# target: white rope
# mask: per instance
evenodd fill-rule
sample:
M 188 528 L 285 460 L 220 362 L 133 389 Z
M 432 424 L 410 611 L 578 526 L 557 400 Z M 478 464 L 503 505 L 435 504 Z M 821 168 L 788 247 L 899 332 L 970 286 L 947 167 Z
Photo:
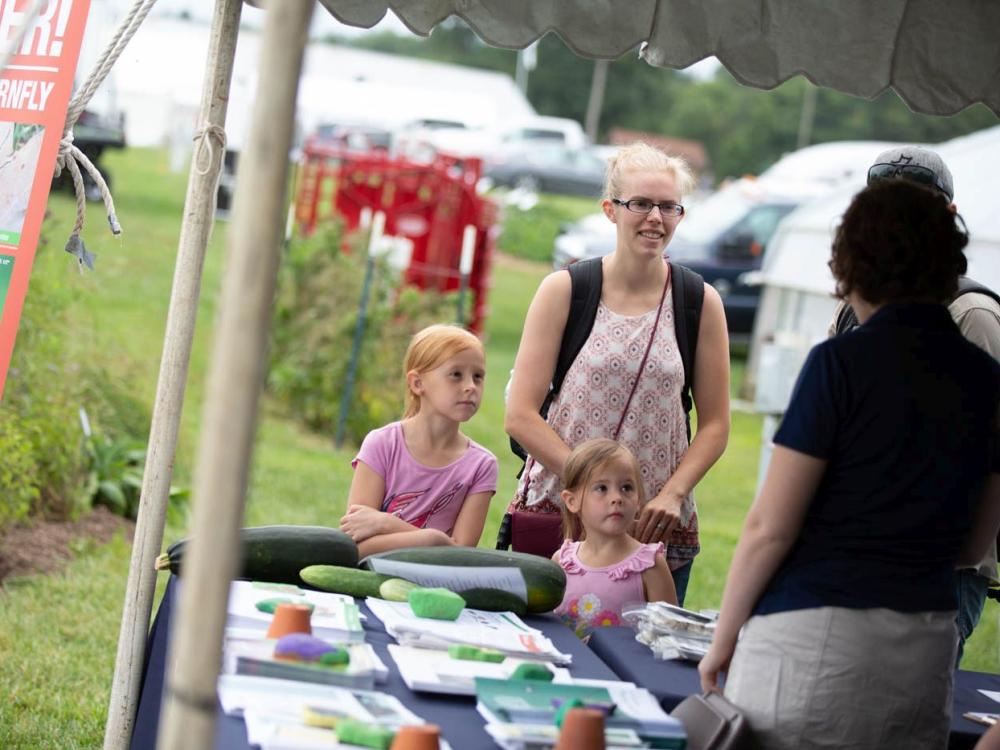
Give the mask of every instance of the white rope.
M 193 157 L 196 171 L 200 176 L 206 176 L 215 164 L 215 154 L 212 143 L 213 139 L 219 144 L 219 153 L 224 154 L 227 140 L 224 128 L 218 125 L 210 125 L 201 128 L 196 132 L 193 139 L 196 144 Z
M 25 38 L 41 11 L 46 0 L 36 0 L 34 5 L 28 13 L 23 16 L 24 22 L 17 33 L 10 48 L 0 58 L 0 74 L 6 69 L 12 58 L 16 55 Z
M 110 227 L 113 234 L 118 235 L 122 231 L 116 215 L 112 196 L 103 176 L 84 153 L 73 144 L 73 128 L 93 95 L 105 79 L 115 63 L 154 5 L 157 0 L 136 0 L 135 4 L 121 23 L 87 79 L 70 102 L 55 167 L 55 177 L 59 176 L 64 168 L 69 169 L 76 194 L 77 214 L 73 229 L 65 249 L 76 256 L 82 270 L 83 265 L 93 268 L 94 255 L 86 251 L 80 235 L 83 227 L 85 214 L 85 190 L 80 165 L 85 169 L 98 188 L 105 206 Z

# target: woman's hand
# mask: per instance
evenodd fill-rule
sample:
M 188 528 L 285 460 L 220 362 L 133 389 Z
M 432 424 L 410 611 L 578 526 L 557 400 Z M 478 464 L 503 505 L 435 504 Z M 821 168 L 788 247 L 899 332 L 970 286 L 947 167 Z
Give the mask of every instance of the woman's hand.
M 386 532 L 385 524 L 386 513 L 364 505 L 351 505 L 340 521 L 340 529 L 351 537 L 355 543 L 360 543 L 376 535 Z
M 641 510 L 635 529 L 634 538 L 643 543 L 650 543 L 668 540 L 673 529 L 679 523 L 684 496 L 670 491 L 665 491 L 646 503 Z
M 714 692 L 721 693 L 718 683 L 720 672 L 728 671 L 735 648 L 735 644 L 723 645 L 714 640 L 708 652 L 700 661 L 698 668 L 703 693 Z

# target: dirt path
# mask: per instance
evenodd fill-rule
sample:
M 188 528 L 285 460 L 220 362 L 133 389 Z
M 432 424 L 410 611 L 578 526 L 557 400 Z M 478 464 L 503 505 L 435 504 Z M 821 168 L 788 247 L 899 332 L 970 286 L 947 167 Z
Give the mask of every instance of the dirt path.
M 25 575 L 54 573 L 63 568 L 74 556 L 72 541 L 84 538 L 100 544 L 108 543 L 120 529 L 125 529 L 130 540 L 134 531 L 134 522 L 113 514 L 103 507 L 99 506 L 86 516 L 74 522 L 37 521 L 29 526 L 16 526 L 0 536 L 0 586 L 6 578 Z

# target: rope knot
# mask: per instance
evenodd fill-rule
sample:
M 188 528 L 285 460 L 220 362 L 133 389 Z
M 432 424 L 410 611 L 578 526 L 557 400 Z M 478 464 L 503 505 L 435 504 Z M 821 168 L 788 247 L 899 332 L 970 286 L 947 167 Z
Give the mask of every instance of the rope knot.
M 219 144 L 219 154 L 224 154 L 227 141 L 225 130 L 220 125 L 208 125 L 200 128 L 195 132 L 193 139 L 196 145 L 194 155 L 195 169 L 199 175 L 204 176 L 212 169 L 215 161 L 215 153 L 212 143 L 213 139 Z

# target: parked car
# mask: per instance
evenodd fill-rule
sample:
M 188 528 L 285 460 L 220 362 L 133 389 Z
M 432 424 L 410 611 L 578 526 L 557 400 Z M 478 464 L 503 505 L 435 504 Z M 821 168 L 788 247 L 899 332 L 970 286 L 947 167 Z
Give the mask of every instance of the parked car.
M 588 140 L 581 125 L 574 119 L 545 116 L 536 116 L 529 119 L 523 120 L 512 126 L 508 127 L 502 135 L 502 142 L 508 145 L 554 144 L 574 149 L 583 148 L 588 145 Z
M 774 233 L 780 220 L 801 202 L 801 198 L 766 189 L 755 179 L 743 178 L 716 192 L 700 203 L 690 206 L 667 249 L 667 256 L 699 273 L 718 291 L 724 302 L 730 336 L 735 341 L 747 341 L 752 332 L 759 296 L 759 287 L 744 284 L 744 273 L 759 269 L 765 245 Z M 615 245 L 615 227 L 603 214 L 595 214 L 565 227 L 555 239 L 553 265 L 558 269 L 585 258 L 602 256 L 612 251 Z
M 496 185 L 521 188 L 534 191 L 592 197 L 598 197 L 602 192 L 605 169 L 605 162 L 586 148 L 569 148 L 559 145 L 537 145 L 528 147 L 521 146 L 505 149 L 485 162 L 484 174 Z

